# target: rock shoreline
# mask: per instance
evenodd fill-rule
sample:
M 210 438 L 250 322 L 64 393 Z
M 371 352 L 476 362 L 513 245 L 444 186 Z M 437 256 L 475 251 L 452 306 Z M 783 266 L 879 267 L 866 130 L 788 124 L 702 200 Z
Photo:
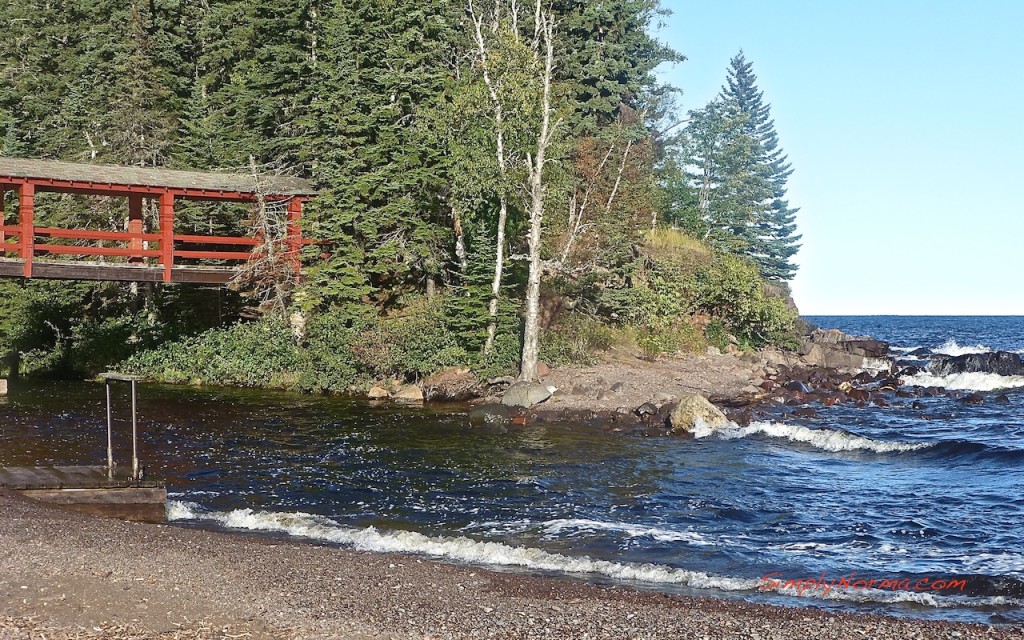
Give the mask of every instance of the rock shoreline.
M 814 330 L 795 351 L 767 350 L 756 352 L 723 354 L 713 349 L 704 354 L 650 361 L 619 355 L 591 367 L 567 366 L 548 371 L 540 384 L 530 386 L 505 378 L 476 388 L 475 396 L 467 400 L 471 423 L 507 429 L 537 423 L 573 423 L 617 433 L 653 436 L 687 433 L 691 430 L 674 428 L 670 417 L 681 401 L 696 395 L 709 399 L 732 422 L 744 427 L 755 421 L 780 421 L 790 418 L 817 420 L 821 409 L 838 405 L 887 407 L 903 406 L 920 411 L 922 419 L 933 419 L 920 399 L 943 396 L 968 404 L 1009 401 L 1005 395 L 955 391 L 936 386 L 914 386 L 913 377 L 924 372 L 934 375 L 980 372 L 1008 375 L 1024 375 L 1024 358 L 1018 354 L 995 353 L 958 356 L 930 354 L 930 370 L 921 366 L 922 362 L 903 360 L 891 354 L 887 343 L 868 337 L 849 336 L 837 330 Z M 436 398 L 439 387 L 427 387 L 431 392 Z M 468 389 L 464 376 L 458 389 Z

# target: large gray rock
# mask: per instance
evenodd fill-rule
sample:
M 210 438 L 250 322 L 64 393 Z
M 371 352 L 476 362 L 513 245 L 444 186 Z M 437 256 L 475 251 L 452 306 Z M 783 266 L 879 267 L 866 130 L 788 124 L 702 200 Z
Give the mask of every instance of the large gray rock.
M 521 381 L 511 385 L 502 398 L 502 404 L 507 406 L 530 407 L 542 403 L 551 397 L 551 393 L 546 386 L 532 382 Z
M 1006 376 L 1024 376 L 1024 357 L 1020 354 L 1008 352 L 990 352 L 988 353 L 976 353 L 938 359 L 932 362 L 928 368 L 930 373 L 937 376 L 942 376 L 954 374 L 979 372 L 990 373 Z
M 696 394 L 691 394 L 682 397 L 677 405 L 670 415 L 669 422 L 672 434 L 679 435 L 692 433 L 700 425 L 713 430 L 727 426 L 730 422 L 723 412 L 703 396 Z

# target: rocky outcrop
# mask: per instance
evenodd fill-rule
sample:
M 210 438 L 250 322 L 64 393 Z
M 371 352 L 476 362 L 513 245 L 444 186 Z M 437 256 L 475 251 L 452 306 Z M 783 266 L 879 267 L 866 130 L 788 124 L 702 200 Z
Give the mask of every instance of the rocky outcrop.
M 523 407 L 528 408 L 541 403 L 545 401 L 551 397 L 552 393 L 547 387 L 538 383 L 521 381 L 510 386 L 503 396 L 501 403 L 506 406 Z
M 722 428 L 729 424 L 729 420 L 722 411 L 703 396 L 696 394 L 691 394 L 681 398 L 678 404 L 673 410 L 668 418 L 672 435 L 679 435 L 690 434 L 699 426 L 712 429 Z
M 934 360 L 928 367 L 930 373 L 937 376 L 977 372 L 990 373 L 1006 376 L 1024 376 L 1024 358 L 1021 354 L 1006 352 L 990 352 L 988 353 L 975 353 L 958 356 L 945 357 Z
M 890 347 L 887 343 L 867 337 L 850 336 L 838 330 L 823 330 L 817 329 L 802 341 L 799 352 L 804 363 L 811 366 L 845 370 L 867 370 L 878 371 L 891 368 L 891 361 L 887 358 Z
M 380 386 L 376 385 L 370 388 L 368 392 L 367 397 L 372 400 L 380 400 L 388 398 L 391 396 L 390 392 L 386 389 Z

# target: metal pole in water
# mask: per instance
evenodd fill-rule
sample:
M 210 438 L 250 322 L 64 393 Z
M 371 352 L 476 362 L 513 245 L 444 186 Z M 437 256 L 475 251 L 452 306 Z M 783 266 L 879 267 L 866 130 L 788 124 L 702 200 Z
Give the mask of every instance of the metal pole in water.
M 106 391 L 107 428 L 107 446 L 108 478 L 113 480 L 113 468 L 112 427 L 111 389 L 110 381 L 108 378 L 105 383 Z
M 139 480 L 139 462 L 137 454 L 137 407 L 136 380 L 132 379 L 131 382 L 132 406 L 132 413 L 133 467 L 133 473 L 132 478 L 135 482 Z

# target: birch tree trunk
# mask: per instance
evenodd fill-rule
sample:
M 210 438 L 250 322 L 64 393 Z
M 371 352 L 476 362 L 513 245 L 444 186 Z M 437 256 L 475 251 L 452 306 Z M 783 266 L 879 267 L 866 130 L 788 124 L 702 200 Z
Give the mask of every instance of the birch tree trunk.
M 540 286 L 544 267 L 541 255 L 545 189 L 544 172 L 547 151 L 551 144 L 557 123 L 552 123 L 551 88 L 554 65 L 553 19 L 541 10 L 541 1 L 537 1 L 535 30 L 543 40 L 545 46 L 541 78 L 543 87 L 541 128 L 538 137 L 536 155 L 528 159 L 530 202 L 530 227 L 528 239 L 529 259 L 529 270 L 526 293 L 526 310 L 520 376 L 522 381 L 539 381 L 537 368 L 539 353 Z
M 484 347 L 484 353 L 488 353 L 492 350 L 496 334 L 499 299 L 503 277 L 505 238 L 508 210 L 508 201 L 504 191 L 507 180 L 508 162 L 505 149 L 504 130 L 505 125 L 504 108 L 495 83 L 488 66 L 488 51 L 483 32 L 483 16 L 477 14 L 472 0 L 468 6 L 473 24 L 478 57 L 484 81 L 492 102 L 496 141 L 496 160 L 502 184 L 499 199 L 499 215 L 497 225 L 495 263 L 490 300 L 488 309 L 489 317 L 487 336 Z M 500 2 L 496 2 L 492 31 L 500 27 Z M 517 19 L 518 10 L 513 1 L 512 12 L 513 20 Z M 517 24 L 513 28 L 517 33 Z

